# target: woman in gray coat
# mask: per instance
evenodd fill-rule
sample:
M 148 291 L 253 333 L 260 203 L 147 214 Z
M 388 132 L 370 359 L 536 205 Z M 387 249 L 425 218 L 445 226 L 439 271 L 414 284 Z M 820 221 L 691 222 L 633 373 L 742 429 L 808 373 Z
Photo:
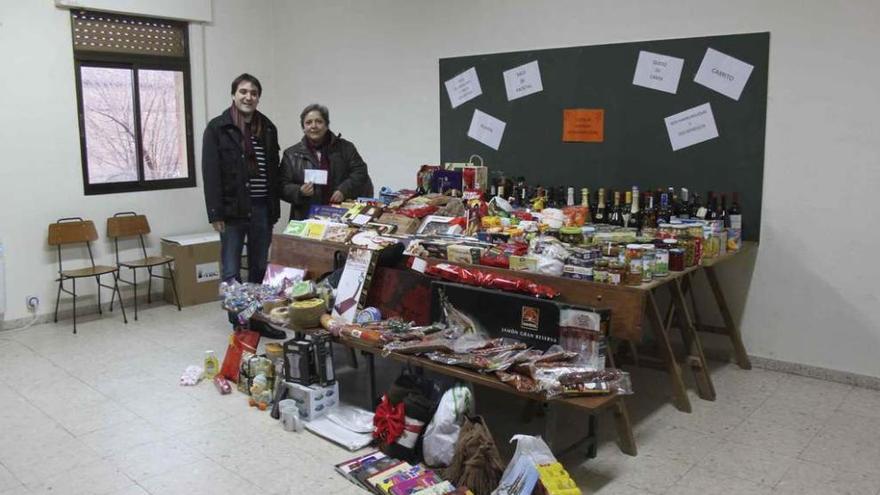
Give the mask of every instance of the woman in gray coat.
M 310 104 L 302 112 L 300 118 L 304 135 L 301 141 L 284 151 L 281 167 L 281 197 L 291 203 L 290 219 L 300 220 L 306 218 L 311 205 L 336 203 L 365 196 L 372 197 L 373 187 L 367 171 L 367 166 L 352 143 L 329 130 L 329 111 L 324 105 Z M 326 170 L 327 184 L 318 184 L 305 181 L 305 169 Z

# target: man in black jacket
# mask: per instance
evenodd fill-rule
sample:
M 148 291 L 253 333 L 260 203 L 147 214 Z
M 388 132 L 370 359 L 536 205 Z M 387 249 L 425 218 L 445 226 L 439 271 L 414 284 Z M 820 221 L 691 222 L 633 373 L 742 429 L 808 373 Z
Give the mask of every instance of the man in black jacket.
M 247 238 L 248 268 L 248 282 L 261 283 L 265 274 L 272 229 L 280 214 L 279 195 L 279 147 L 276 127 L 267 117 L 256 110 L 262 91 L 260 83 L 253 75 L 242 74 L 231 83 L 232 103 L 231 107 L 209 122 L 204 132 L 202 155 L 202 169 L 208 220 L 221 237 L 222 281 L 240 280 L 242 247 Z

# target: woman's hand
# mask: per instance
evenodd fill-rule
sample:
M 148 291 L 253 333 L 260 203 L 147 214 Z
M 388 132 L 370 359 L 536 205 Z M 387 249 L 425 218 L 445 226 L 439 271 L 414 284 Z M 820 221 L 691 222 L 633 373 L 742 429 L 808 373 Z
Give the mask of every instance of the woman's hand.
M 340 203 L 344 200 L 344 196 L 342 192 L 335 190 L 330 199 L 330 203 Z
M 305 196 L 312 196 L 314 193 L 314 186 L 313 184 L 309 182 L 301 185 L 300 190 L 301 194 Z

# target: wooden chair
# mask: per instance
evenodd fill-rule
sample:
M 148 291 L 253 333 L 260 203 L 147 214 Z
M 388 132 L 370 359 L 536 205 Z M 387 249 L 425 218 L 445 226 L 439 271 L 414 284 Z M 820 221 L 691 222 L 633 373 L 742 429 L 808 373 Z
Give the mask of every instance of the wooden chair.
M 59 219 L 56 223 L 50 224 L 48 230 L 48 244 L 57 247 L 59 268 L 58 289 L 54 314 L 54 321 L 58 322 L 58 308 L 62 291 L 73 296 L 73 333 L 76 334 L 76 279 L 94 277 L 98 285 L 98 312 L 102 315 L 101 302 L 101 287 L 112 289 L 114 296 L 119 292 L 117 278 L 119 273 L 116 266 L 95 265 L 90 243 L 98 238 L 97 232 L 92 221 L 78 217 Z M 83 268 L 70 270 L 64 270 L 62 264 L 62 247 L 74 244 L 85 244 L 88 250 L 91 266 Z M 110 274 L 114 282 L 113 286 L 102 284 L 100 276 Z M 72 291 L 64 287 L 65 280 L 70 280 L 72 284 Z M 127 319 L 124 308 L 120 302 L 125 324 L 127 324 Z
M 137 298 L 137 269 L 145 268 L 149 274 L 147 300 L 151 304 L 152 286 L 152 278 L 158 278 L 170 281 L 179 312 L 181 308 L 174 278 L 174 271 L 171 266 L 174 261 L 173 257 L 164 255 L 156 256 L 148 256 L 145 248 L 144 235 L 151 233 L 147 218 L 143 215 L 139 215 L 134 212 L 120 212 L 107 219 L 107 236 L 113 238 L 117 266 L 120 271 L 124 267 L 132 271 L 133 280 L 129 281 L 118 277 L 120 281 L 132 285 L 134 290 L 134 310 L 135 320 L 137 320 L 138 303 Z M 119 261 L 119 238 L 138 236 L 143 258 L 130 261 Z M 154 274 L 152 269 L 164 265 L 168 266 L 169 276 Z M 112 310 L 114 300 L 112 297 L 110 306 Z

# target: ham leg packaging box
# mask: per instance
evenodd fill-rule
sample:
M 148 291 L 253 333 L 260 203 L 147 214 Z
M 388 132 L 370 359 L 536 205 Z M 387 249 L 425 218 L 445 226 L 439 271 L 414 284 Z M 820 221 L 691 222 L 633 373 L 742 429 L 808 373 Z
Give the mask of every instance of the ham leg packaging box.
M 161 238 L 161 251 L 163 255 L 175 257 L 175 270 L 174 275 L 181 306 L 190 306 L 219 300 L 219 285 L 221 281 L 220 248 L 220 235 L 216 232 L 169 236 Z M 174 295 L 169 281 L 165 281 L 164 288 L 164 300 L 175 305 Z M 168 272 L 166 267 L 164 275 L 168 277 Z

